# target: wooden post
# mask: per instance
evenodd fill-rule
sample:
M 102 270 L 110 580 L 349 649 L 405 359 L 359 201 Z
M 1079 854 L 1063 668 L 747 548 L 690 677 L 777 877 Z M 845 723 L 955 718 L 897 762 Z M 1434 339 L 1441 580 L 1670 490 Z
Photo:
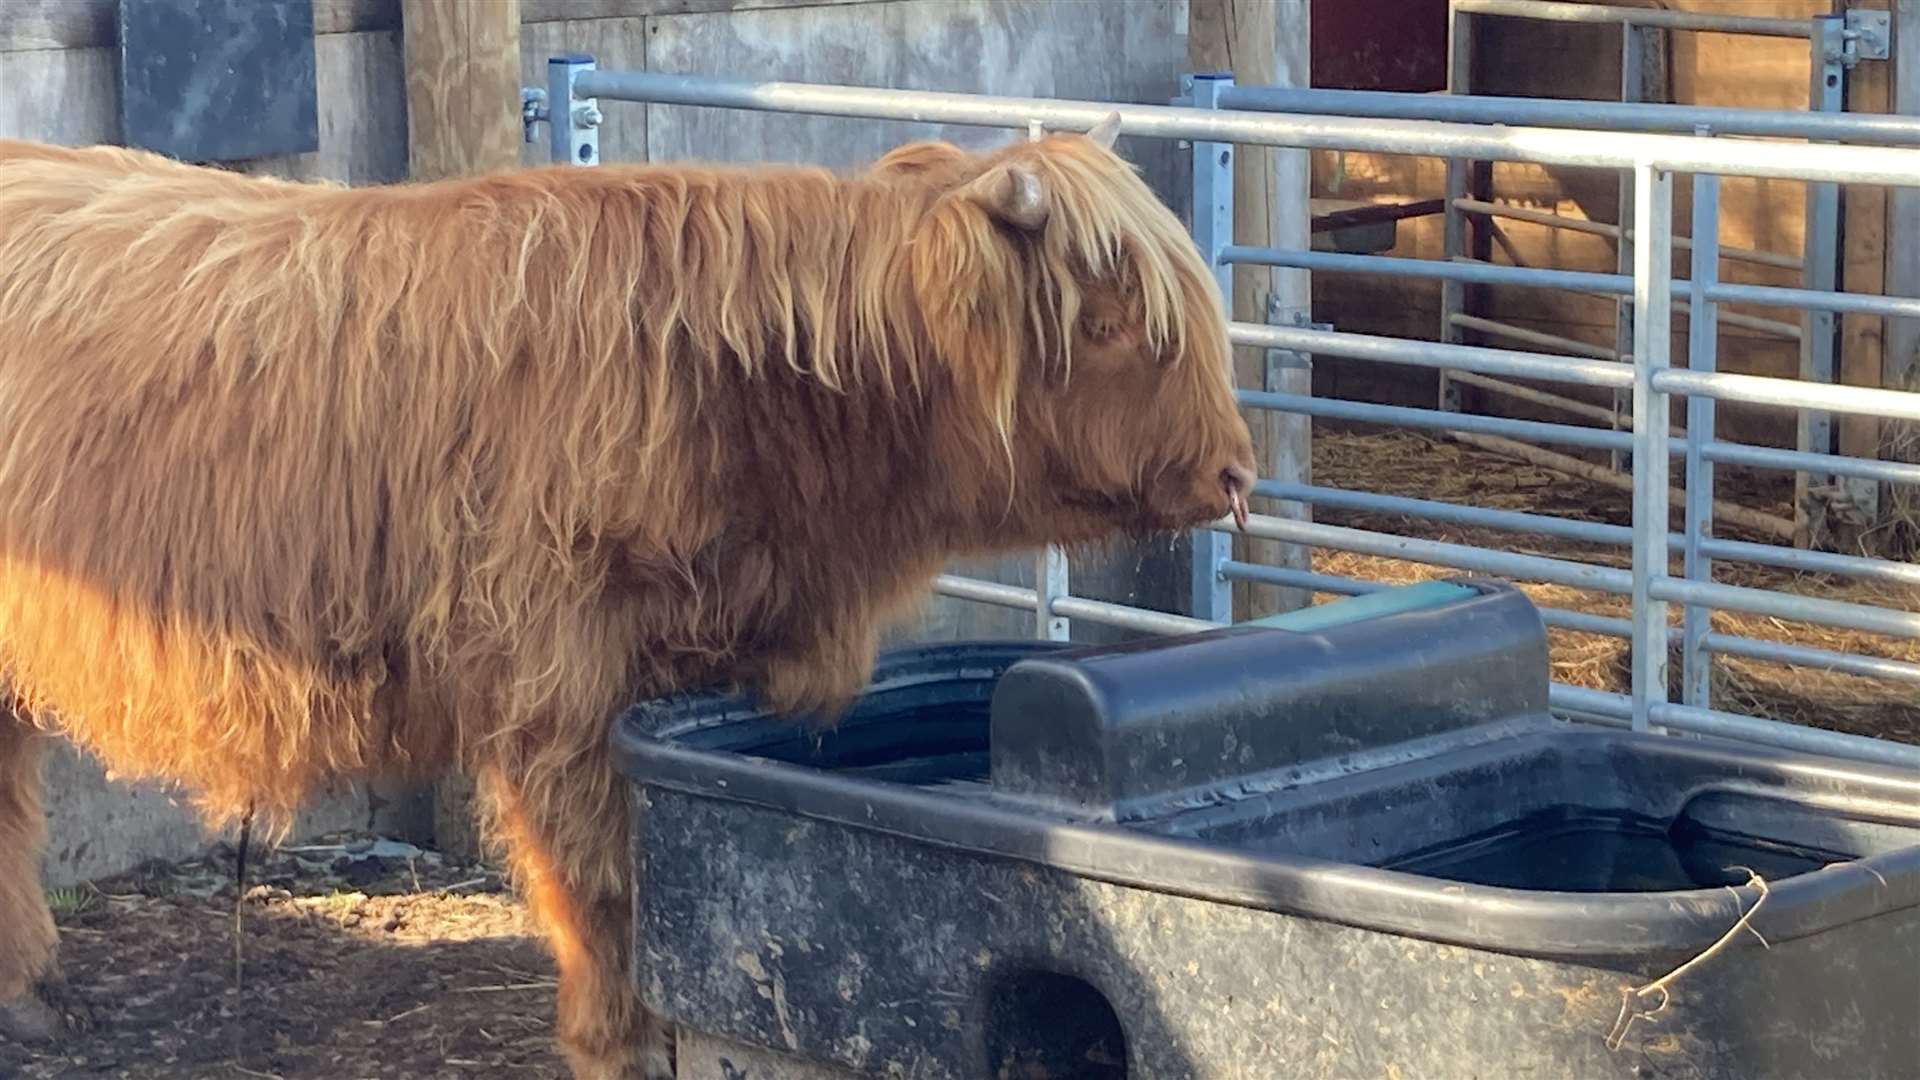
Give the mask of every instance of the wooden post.
M 1188 65 L 1193 72 L 1230 72 L 1239 85 L 1309 86 L 1309 4 L 1302 0 L 1190 0 Z M 1240 147 L 1235 158 L 1235 243 L 1303 250 L 1310 248 L 1309 155 L 1303 150 Z M 1270 298 L 1280 320 L 1310 316 L 1311 276 L 1304 270 L 1236 266 L 1231 310 L 1238 321 L 1266 322 Z M 1303 483 L 1311 481 L 1311 418 L 1263 411 L 1248 412 L 1262 479 Z M 1270 374 L 1265 349 L 1236 349 L 1236 379 L 1239 387 L 1311 395 L 1311 371 L 1297 364 L 1277 363 Z M 1305 606 L 1312 601 L 1309 591 L 1265 586 L 1236 586 L 1236 618 L 1255 618 Z M 1237 538 L 1235 546 L 1252 562 L 1296 569 L 1311 569 L 1310 547 Z M 1305 520 L 1312 518 L 1309 506 L 1290 511 L 1269 500 L 1254 500 L 1256 512 Z
M 410 179 L 423 181 L 508 169 L 519 165 L 522 137 L 520 117 L 520 0 L 402 0 L 402 30 L 406 73 Z M 482 850 L 474 819 L 473 787 L 469 777 L 450 775 L 435 785 L 433 805 L 434 843 L 443 853 L 464 858 L 478 858 Z
M 409 173 L 414 180 L 428 180 L 512 168 L 519 163 L 522 132 L 520 117 L 520 0 L 403 0 L 402 9 L 409 134 Z

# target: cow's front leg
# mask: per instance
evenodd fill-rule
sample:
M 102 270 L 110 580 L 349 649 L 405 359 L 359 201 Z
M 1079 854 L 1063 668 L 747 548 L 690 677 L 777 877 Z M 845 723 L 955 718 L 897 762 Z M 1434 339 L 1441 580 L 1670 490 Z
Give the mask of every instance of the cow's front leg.
M 547 940 L 558 970 L 556 1024 L 558 1041 L 576 1080 L 673 1080 L 671 1033 L 642 1007 L 631 971 L 631 886 L 626 787 L 612 774 L 612 764 L 605 753 L 591 753 L 554 771 L 531 777 L 496 768 L 482 778 L 492 805 L 493 831 L 506 845 L 512 872 Z

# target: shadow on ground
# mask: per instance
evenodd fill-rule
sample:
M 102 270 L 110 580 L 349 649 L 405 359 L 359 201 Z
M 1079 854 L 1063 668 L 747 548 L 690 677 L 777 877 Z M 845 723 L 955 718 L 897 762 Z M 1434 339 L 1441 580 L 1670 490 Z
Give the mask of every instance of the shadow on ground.
M 537 1080 L 567 1076 L 552 1041 L 552 968 L 523 908 L 492 868 L 388 846 L 385 858 L 318 843 L 252 858 L 236 939 L 232 851 L 182 865 L 153 865 L 127 876 L 57 893 L 64 963 L 71 988 L 92 1014 L 93 1026 L 55 1048 L 28 1048 L 0 1042 L 0 1077 L 28 1080 L 89 1077 L 171 1080 L 522 1077 Z

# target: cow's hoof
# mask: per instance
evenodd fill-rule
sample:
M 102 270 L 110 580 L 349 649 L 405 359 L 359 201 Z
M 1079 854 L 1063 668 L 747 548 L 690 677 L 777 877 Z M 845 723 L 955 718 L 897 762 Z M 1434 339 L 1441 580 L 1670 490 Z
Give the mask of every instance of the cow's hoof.
M 64 1037 L 92 1029 L 93 1021 L 90 1010 L 59 981 L 43 983 L 34 990 L 8 1001 L 0 1002 L 0 1038 L 23 1044 L 56 1042 Z
M 23 1044 L 35 1044 L 55 1041 L 68 1031 L 62 1014 L 34 993 L 28 993 L 8 1001 L 0 1002 L 0 1039 Z

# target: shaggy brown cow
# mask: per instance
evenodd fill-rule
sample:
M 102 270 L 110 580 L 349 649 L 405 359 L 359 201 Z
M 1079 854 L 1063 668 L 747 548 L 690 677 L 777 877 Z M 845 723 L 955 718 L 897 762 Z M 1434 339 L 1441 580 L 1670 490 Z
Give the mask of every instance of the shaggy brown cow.
M 19 1034 L 58 1034 L 56 934 L 36 881 L 44 828 L 38 808 L 39 729 L 66 734 L 124 775 L 183 781 L 213 826 L 255 810 L 264 829 L 283 826 L 304 799 L 339 778 L 472 772 L 486 791 L 487 820 L 548 935 L 560 975 L 557 1033 L 578 1077 L 660 1075 L 668 1049 L 638 1005 L 626 950 L 631 888 L 624 789 L 609 765 L 610 718 L 635 698 L 730 681 L 784 709 L 833 711 L 864 684 L 880 628 L 952 558 L 1197 525 L 1243 509 L 1253 461 L 1225 372 L 1228 347 L 1216 286 L 1179 223 L 1111 148 L 1117 117 L 1087 136 L 1055 135 L 982 154 L 917 143 L 852 176 L 808 168 L 554 167 L 438 183 L 357 189 L 262 180 L 105 148 L 72 151 L 0 141 L 0 657 L 16 706 L 0 723 L 0 1017 Z

